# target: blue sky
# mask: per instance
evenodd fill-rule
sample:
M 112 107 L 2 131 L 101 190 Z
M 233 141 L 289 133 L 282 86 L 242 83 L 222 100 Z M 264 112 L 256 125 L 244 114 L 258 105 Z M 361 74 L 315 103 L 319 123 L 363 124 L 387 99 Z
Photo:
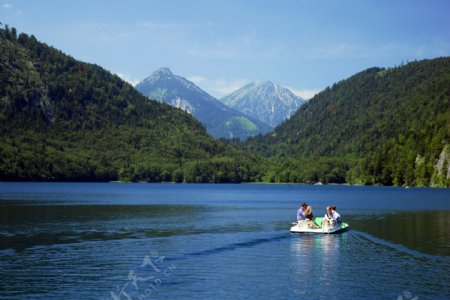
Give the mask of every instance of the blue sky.
M 48 0 L 0 0 L 0 22 L 17 28 L 18 32 L 26 32 L 78 59 L 97 64 L 133 83 L 143 79 L 162 66 L 168 66 L 174 73 L 190 79 L 214 96 L 221 97 L 250 82 L 270 80 L 291 88 L 298 94 L 306 98 L 334 83 L 370 67 L 393 67 L 409 61 L 450 55 L 450 1 L 426 0 L 422 1 L 408 0 L 372 0 L 292 0 L 265 1 L 261 0 L 188 0 L 143 1 L 87 0 L 68 1 Z

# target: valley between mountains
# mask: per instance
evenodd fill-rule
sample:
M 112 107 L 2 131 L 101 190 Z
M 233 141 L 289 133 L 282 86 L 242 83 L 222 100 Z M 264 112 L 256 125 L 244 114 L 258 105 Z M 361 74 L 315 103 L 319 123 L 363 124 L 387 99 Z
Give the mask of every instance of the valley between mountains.
M 297 183 L 343 183 L 347 184 L 450 187 L 450 58 L 444 57 L 412 62 L 388 69 L 376 67 L 364 70 L 325 89 L 307 101 L 295 96 L 290 90 L 271 82 L 252 83 L 221 99 L 216 99 L 185 78 L 174 74 L 168 68 L 160 68 L 134 87 L 100 66 L 79 61 L 25 33 L 18 34 L 15 28 L 4 26 L 0 31 L 0 181 L 120 181 L 220 183 L 262 182 Z

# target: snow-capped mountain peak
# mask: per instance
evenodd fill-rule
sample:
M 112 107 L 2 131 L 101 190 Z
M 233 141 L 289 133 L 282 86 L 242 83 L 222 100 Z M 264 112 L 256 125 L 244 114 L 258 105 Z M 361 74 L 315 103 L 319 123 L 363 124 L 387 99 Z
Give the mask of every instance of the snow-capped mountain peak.
M 263 82 L 259 82 L 251 83 L 247 85 L 220 100 L 229 106 L 257 119 L 273 127 L 274 127 L 283 121 L 295 112 L 305 101 L 301 98 L 293 94 L 289 89 L 270 81 Z
M 136 85 L 136 89 L 149 98 L 163 102 L 182 109 L 196 117 L 199 121 L 205 125 L 209 133 L 218 138 L 224 138 L 237 137 L 244 139 L 250 136 L 264 133 L 270 130 L 270 127 L 261 122 L 227 106 L 201 89 L 192 82 L 185 78 L 172 73 L 169 68 L 164 67 L 157 70 L 148 77 Z

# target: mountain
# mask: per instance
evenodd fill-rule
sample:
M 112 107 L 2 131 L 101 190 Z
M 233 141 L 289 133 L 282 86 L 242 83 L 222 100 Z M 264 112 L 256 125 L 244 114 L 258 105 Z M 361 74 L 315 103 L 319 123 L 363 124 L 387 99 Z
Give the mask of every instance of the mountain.
M 225 104 L 272 127 L 274 127 L 282 122 L 293 114 L 300 106 L 306 102 L 305 100 L 295 95 L 288 89 L 277 84 L 268 81 L 266 82 L 249 84 L 236 91 L 231 94 L 220 99 Z
M 253 181 L 261 179 L 260 161 L 254 157 L 210 137 L 203 126 L 190 115 L 181 110 L 146 98 L 117 76 L 96 65 L 78 61 L 24 33 L 17 36 L 17 29 L 6 26 L 0 30 L 0 180 L 55 181 L 99 181 L 122 180 L 157 182 L 161 181 L 190 182 L 230 182 Z
M 136 89 L 148 98 L 157 100 L 182 109 L 188 112 L 198 119 L 204 125 L 209 133 L 216 138 L 238 138 L 245 140 L 247 137 L 265 133 L 269 131 L 270 127 L 259 121 L 243 114 L 225 105 L 221 102 L 208 94 L 190 81 L 180 76 L 175 75 L 167 68 L 161 68 L 136 85 Z
M 275 128 L 274 132 L 263 137 L 251 139 L 245 146 L 246 149 L 272 158 L 277 161 L 278 168 L 274 168 L 268 176 L 272 181 L 317 182 L 347 182 L 361 184 L 403 185 L 414 186 L 450 186 L 450 57 L 417 61 L 389 69 L 371 68 L 357 74 L 326 89 L 307 102 L 288 120 Z

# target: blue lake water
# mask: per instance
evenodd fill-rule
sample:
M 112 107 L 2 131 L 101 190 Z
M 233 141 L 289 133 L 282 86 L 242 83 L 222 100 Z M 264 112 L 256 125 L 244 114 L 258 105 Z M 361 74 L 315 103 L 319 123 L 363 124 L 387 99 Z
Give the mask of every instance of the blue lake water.
M 225 185 L 82 183 L 0 183 L 0 299 L 259 299 L 328 298 L 351 299 L 356 298 L 407 299 L 450 299 L 450 189 L 408 189 L 388 187 L 313 186 L 297 185 Z M 352 226 L 349 231 L 334 235 L 292 234 L 288 232 L 301 201 L 309 202 L 317 216 L 325 214 L 325 206 L 335 204 L 344 220 Z

